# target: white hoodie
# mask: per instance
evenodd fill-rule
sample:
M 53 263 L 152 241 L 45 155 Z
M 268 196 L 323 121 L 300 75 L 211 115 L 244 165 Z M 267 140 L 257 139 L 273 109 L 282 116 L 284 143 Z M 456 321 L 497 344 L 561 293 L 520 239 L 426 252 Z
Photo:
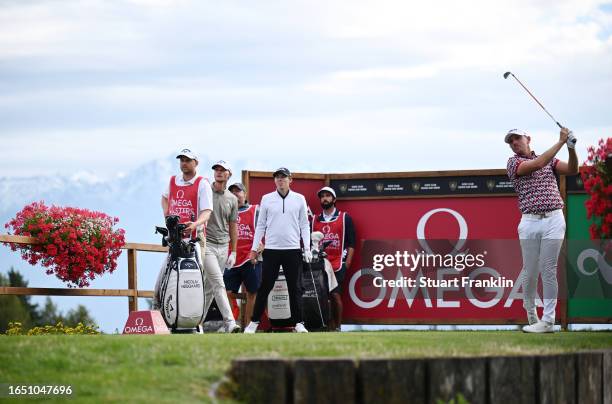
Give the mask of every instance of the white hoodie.
M 303 242 L 305 250 L 310 251 L 310 230 L 307 213 L 307 205 L 303 195 L 290 190 L 284 199 L 277 190 L 263 196 L 261 201 L 258 221 L 255 232 L 252 250 L 257 250 L 264 235 L 265 235 L 265 249 L 271 249 L 287 250 L 292 249 L 300 249 L 300 235 Z

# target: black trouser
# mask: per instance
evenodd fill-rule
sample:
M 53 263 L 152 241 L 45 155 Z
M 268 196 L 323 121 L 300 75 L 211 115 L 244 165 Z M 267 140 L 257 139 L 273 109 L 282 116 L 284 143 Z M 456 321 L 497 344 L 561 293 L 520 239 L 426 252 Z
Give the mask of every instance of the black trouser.
M 301 299 L 303 291 L 301 284 L 302 272 L 302 253 L 300 249 L 284 250 L 264 249 L 263 256 L 262 282 L 257 294 L 252 317 L 252 321 L 259 321 L 267 304 L 269 294 L 273 288 L 279 272 L 280 266 L 282 265 L 288 288 L 290 307 L 292 319 L 295 323 L 302 322 L 302 306 Z

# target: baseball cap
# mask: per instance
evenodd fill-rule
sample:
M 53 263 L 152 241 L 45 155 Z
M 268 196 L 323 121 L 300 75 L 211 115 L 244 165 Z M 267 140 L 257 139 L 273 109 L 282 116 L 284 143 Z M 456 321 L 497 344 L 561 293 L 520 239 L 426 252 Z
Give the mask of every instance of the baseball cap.
M 220 160 L 213 164 L 211 168 L 214 169 L 218 166 L 222 167 L 223 168 L 231 173 L 232 171 L 231 166 L 228 161 Z
M 274 171 L 273 176 L 274 177 L 275 177 L 279 174 L 282 174 L 288 176 L 286 177 L 290 177 L 291 176 L 291 172 L 287 168 L 283 167 L 281 167 Z
M 320 197 L 322 192 L 328 192 L 335 198 L 336 198 L 336 194 L 333 188 L 329 187 L 330 186 L 325 186 L 318 191 L 317 196 Z
M 246 192 L 246 190 L 245 186 L 241 183 L 235 183 L 231 185 L 228 188 L 228 189 L 231 193 L 233 188 L 237 188 L 242 191 L 245 192 Z
M 509 141 L 511 136 L 513 135 L 524 136 L 528 136 L 526 132 L 522 130 L 518 129 L 512 129 L 506 134 L 504 139 L 505 143 L 510 143 Z
M 180 150 L 177 155 L 176 157 L 177 159 L 181 157 L 182 156 L 198 161 L 199 160 L 196 152 L 188 148 L 183 148 L 185 149 Z

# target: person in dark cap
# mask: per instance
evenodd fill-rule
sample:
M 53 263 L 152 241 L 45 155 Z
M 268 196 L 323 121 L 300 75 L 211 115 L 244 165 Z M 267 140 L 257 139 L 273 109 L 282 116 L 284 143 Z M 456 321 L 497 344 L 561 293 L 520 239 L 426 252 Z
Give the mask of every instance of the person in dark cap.
M 273 287 L 282 264 L 286 280 L 289 294 L 291 314 L 295 327 L 295 332 L 308 332 L 302 322 L 301 281 L 302 261 L 310 262 L 312 258 L 310 247 L 310 228 L 308 220 L 307 205 L 304 196 L 291 190 L 290 185 L 292 181 L 291 173 L 286 167 L 281 167 L 272 173 L 277 190 L 262 197 L 259 217 L 250 254 L 251 263 L 255 263 L 262 238 L 265 236 L 266 243 L 263 253 L 263 260 L 262 283 L 257 295 L 251 320 L 244 333 L 255 333 L 267 302 L 269 294 Z M 304 249 L 303 254 L 300 246 L 300 239 L 303 243 Z
M 245 186 L 241 183 L 234 183 L 227 188 L 237 198 L 238 203 L 236 260 L 233 266 L 225 269 L 223 276 L 226 289 L 230 298 L 229 292 L 238 293 L 242 284 L 246 292 L 247 299 L 244 318 L 249 322 L 253 313 L 253 309 L 257 293 L 261 283 L 262 265 L 259 254 L 257 261 L 253 264 L 250 259 L 250 253 L 254 238 L 256 225 L 258 220 L 259 205 L 250 205 L 247 200 L 247 194 Z M 263 251 L 263 242 L 259 247 L 258 252 Z

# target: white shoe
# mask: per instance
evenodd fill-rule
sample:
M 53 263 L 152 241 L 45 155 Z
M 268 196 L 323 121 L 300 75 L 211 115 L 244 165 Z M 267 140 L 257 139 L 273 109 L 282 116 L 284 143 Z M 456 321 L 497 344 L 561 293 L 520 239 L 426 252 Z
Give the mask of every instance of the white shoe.
M 245 329 L 244 332 L 246 334 L 254 334 L 258 328 L 259 322 L 257 322 L 251 321 Z
M 531 325 L 524 326 L 523 329 L 522 327 L 523 332 L 530 333 L 553 333 L 554 331 L 554 324 L 549 323 L 542 320 L 541 320 L 536 323 Z
M 228 320 L 230 321 L 225 321 L 225 333 L 237 333 L 241 331 L 241 327 L 233 320 Z
M 308 331 L 305 327 L 303 323 L 297 323 L 294 328 L 295 332 L 300 333 L 308 333 Z

